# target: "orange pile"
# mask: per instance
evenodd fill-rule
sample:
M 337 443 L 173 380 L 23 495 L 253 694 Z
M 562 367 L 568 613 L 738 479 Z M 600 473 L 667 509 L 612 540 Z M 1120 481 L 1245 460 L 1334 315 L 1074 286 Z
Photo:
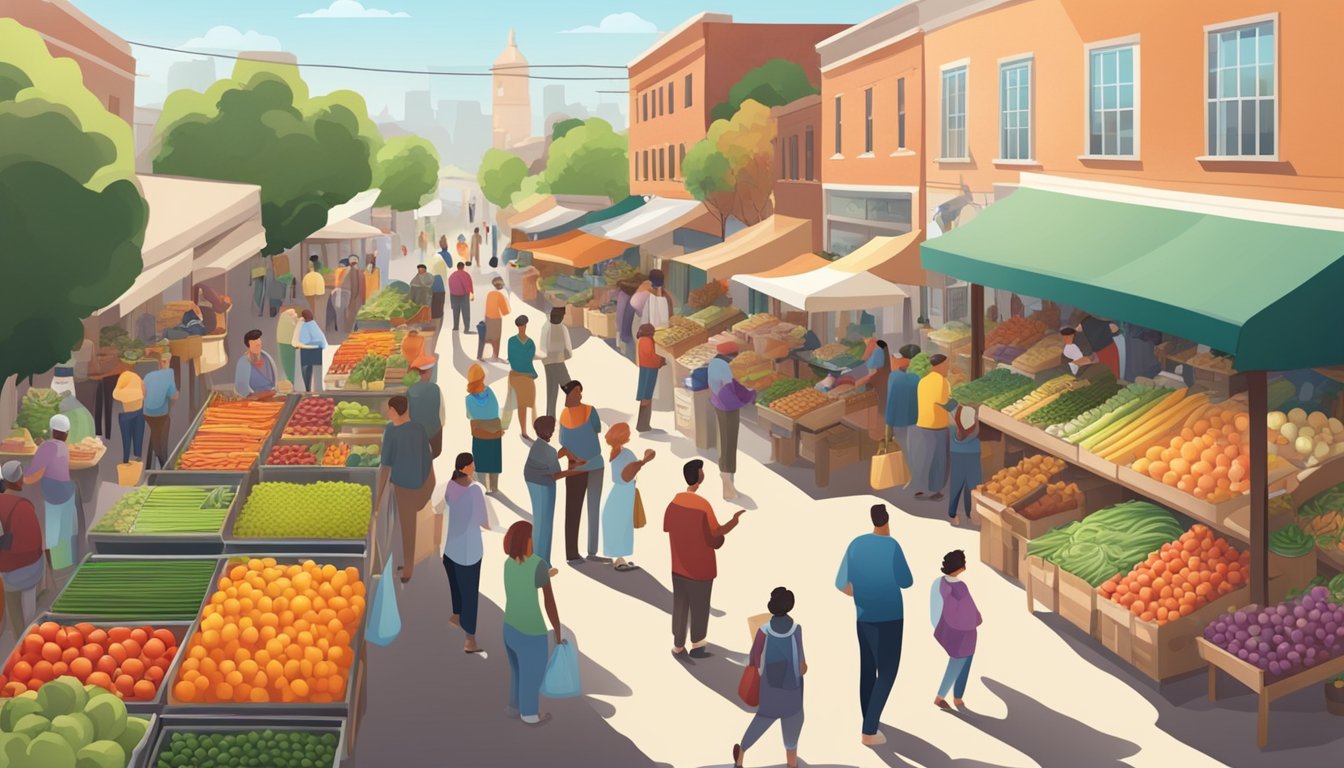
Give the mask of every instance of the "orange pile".
M 327 446 L 324 452 L 321 464 L 324 466 L 329 466 L 344 467 L 351 452 L 350 446 L 345 443 L 335 443 Z
M 334 565 L 318 565 L 310 560 L 300 565 L 278 565 L 274 558 L 265 558 L 233 566 L 203 610 L 199 629 L 194 635 L 172 691 L 179 701 L 208 703 L 229 702 L 300 702 L 329 703 L 344 698 L 353 655 L 351 643 L 365 608 L 365 587 L 356 568 L 337 569 Z
M 368 354 L 384 357 L 391 356 L 397 349 L 397 343 L 393 332 L 384 330 L 362 330 L 351 333 L 335 352 L 329 370 L 330 374 L 348 374 L 360 360 Z
M 206 406 L 201 423 L 188 447 L 180 457 L 177 469 L 188 470 L 240 471 L 249 469 L 259 457 L 262 446 L 273 430 L 284 404 L 283 400 L 261 401 L 239 400 L 216 397 Z
M 121 626 L 104 629 L 87 623 L 65 626 L 48 621 L 34 627 L 10 656 L 0 679 L 0 697 L 15 697 L 29 690 L 39 690 L 44 683 L 65 675 L 73 676 L 82 684 L 99 686 L 128 701 L 152 701 L 156 696 L 160 685 L 177 651 L 178 640 L 170 630 L 148 626 L 133 628 Z
M 1190 614 L 1212 601 L 1236 590 L 1248 582 L 1250 551 L 1237 552 L 1224 538 L 1216 537 L 1206 525 L 1197 524 L 1174 542 L 1165 544 L 1126 575 L 1113 577 L 1098 587 L 1102 596 L 1128 609 L 1142 620 L 1163 624 Z
M 1047 330 L 1046 326 L 1039 320 L 1020 317 L 1010 317 L 992 330 L 985 339 L 985 348 L 1001 344 L 1011 347 L 1024 347 L 1038 340 Z
M 1242 406 L 1230 402 L 1211 407 L 1190 417 L 1181 431 L 1173 436 L 1168 443 L 1151 446 L 1132 466 L 1134 470 L 1202 499 L 1215 503 L 1228 500 L 1249 490 L 1249 454 L 1246 445 L 1250 419 Z

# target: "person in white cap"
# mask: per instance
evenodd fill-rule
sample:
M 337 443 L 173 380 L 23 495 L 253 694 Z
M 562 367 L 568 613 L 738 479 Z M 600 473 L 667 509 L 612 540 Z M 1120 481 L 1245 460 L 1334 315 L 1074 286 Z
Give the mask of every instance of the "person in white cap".
M 28 468 L 29 474 L 22 479 L 25 484 L 40 483 L 44 504 L 43 526 L 45 547 L 50 565 L 53 569 L 61 569 L 73 565 L 76 516 L 76 486 L 70 477 L 69 450 L 66 441 L 71 426 L 69 418 L 62 414 L 56 414 L 49 420 L 50 438 L 39 446 Z
M 23 469 L 19 461 L 9 461 L 0 467 L 0 577 L 3 581 L 5 597 L 4 611 L 16 638 L 22 638 L 27 625 L 36 616 L 36 589 L 44 573 L 42 532 L 32 503 L 18 494 L 23 488 Z

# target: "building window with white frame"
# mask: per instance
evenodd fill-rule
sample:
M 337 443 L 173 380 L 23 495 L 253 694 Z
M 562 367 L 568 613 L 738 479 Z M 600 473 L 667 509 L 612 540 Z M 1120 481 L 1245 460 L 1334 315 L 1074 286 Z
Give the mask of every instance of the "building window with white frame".
M 1000 159 L 1011 160 L 1032 160 L 1032 122 L 1031 101 L 1032 59 L 1022 59 L 1000 65 Z
M 904 150 L 906 147 L 906 133 L 905 86 L 905 78 L 899 78 L 897 81 L 897 142 L 898 150 Z
M 1208 69 L 1206 90 L 1207 110 L 1207 152 L 1209 156 L 1232 157 L 1274 156 L 1276 152 L 1277 101 L 1276 96 L 1276 32 L 1274 20 L 1208 31 L 1207 39 Z
M 968 157 L 966 133 L 966 101 L 967 67 L 963 65 L 945 69 L 941 74 L 941 91 L 942 95 L 941 116 L 941 158 L 951 160 L 964 159 Z
M 865 90 L 865 137 L 864 152 L 870 155 L 873 151 L 873 89 L 869 88 Z
M 692 94 L 693 74 L 686 74 L 683 88 L 684 98 L 684 107 L 689 108 L 693 106 L 693 92 Z
M 814 170 L 814 131 L 812 125 L 807 125 L 805 133 L 805 179 L 808 181 L 813 181 L 815 177 Z
M 842 97 L 838 95 L 834 99 L 834 154 L 838 156 L 842 154 Z
M 1095 49 L 1089 52 L 1089 75 L 1088 155 L 1099 156 L 1132 157 L 1136 155 L 1137 125 L 1136 93 L 1138 80 L 1136 71 L 1137 45 L 1124 45 L 1115 47 Z

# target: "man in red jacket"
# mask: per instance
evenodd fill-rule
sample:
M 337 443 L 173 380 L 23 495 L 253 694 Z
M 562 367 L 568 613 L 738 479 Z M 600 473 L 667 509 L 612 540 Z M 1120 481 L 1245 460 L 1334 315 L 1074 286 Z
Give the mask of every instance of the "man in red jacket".
M 709 657 L 706 639 L 713 582 L 717 574 L 715 551 L 723 545 L 726 535 L 736 527 L 745 510 L 738 510 L 728 522 L 720 526 L 709 503 L 696 492 L 704 481 L 703 460 L 695 459 L 683 465 L 683 476 L 689 488 L 672 499 L 665 513 L 664 530 L 670 536 L 673 590 L 672 620 L 674 639 L 673 655 L 681 658 L 687 654 L 686 641 L 688 622 L 692 642 L 689 655 L 692 659 Z
M 28 623 L 36 614 L 36 589 L 44 573 L 43 538 L 35 509 L 30 501 L 18 495 L 23 488 L 23 469 L 18 461 L 9 461 L 0 468 L 0 577 L 4 581 L 5 611 L 16 637 L 22 637 Z

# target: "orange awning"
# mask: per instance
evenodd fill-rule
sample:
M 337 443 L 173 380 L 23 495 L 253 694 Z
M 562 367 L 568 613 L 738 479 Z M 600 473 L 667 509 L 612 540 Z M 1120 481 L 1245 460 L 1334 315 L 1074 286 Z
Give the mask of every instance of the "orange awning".
M 754 273 L 758 277 L 776 278 L 792 276 L 807 273 L 826 266 L 832 263 L 814 254 L 808 253 L 799 256 L 777 267 L 760 272 Z
M 558 264 L 575 269 L 584 269 L 599 263 L 619 257 L 632 247 L 630 244 L 589 234 L 580 230 L 575 230 L 547 239 L 519 245 L 526 246 L 518 249 L 532 253 L 534 260 Z
M 889 282 L 904 285 L 925 285 L 926 278 L 920 258 L 919 244 L 923 238 L 921 229 L 893 237 L 875 237 L 859 248 L 831 264 L 832 268 L 847 272 L 869 272 Z

